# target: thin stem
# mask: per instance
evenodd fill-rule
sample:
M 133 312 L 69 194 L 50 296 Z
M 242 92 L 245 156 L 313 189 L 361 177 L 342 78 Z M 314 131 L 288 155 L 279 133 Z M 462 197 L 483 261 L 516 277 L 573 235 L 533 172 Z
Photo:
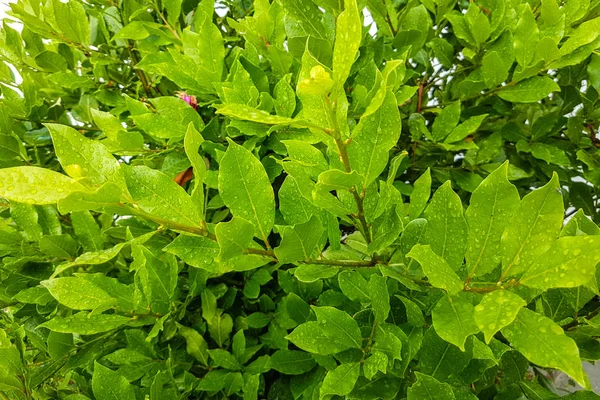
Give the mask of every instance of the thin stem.
M 173 34 L 180 42 L 181 40 L 181 39 L 177 31 L 172 27 L 164 16 L 164 15 L 160 10 L 157 4 L 155 8 L 161 19 L 165 25 Z
M 365 215 L 363 203 L 363 199 L 357 192 L 356 188 L 352 188 L 350 191 L 352 194 L 356 203 L 358 211 L 356 218 L 359 220 L 362 227 L 363 235 L 367 243 L 371 243 L 371 237 L 368 224 L 365 218 Z M 348 142 L 342 140 L 341 138 L 337 137 L 335 140 L 338 150 L 338 152 L 345 168 L 346 172 L 350 173 L 352 169 L 350 164 L 347 150 Z M 337 135 L 339 137 L 339 130 Z
M 498 290 L 504 290 L 515 287 L 519 286 L 520 282 L 513 279 L 507 282 L 506 284 L 502 284 L 499 282 L 495 285 L 476 288 L 472 287 L 467 283 L 465 284 L 464 291 L 467 291 L 477 293 L 487 293 L 492 292 Z
M 216 236 L 204 228 L 200 226 L 191 226 L 179 223 L 161 218 L 154 215 L 146 212 L 136 207 L 127 206 L 122 204 L 118 205 L 133 215 L 139 216 L 146 219 L 150 220 L 166 228 L 173 230 L 191 233 L 202 236 L 205 236 L 212 240 L 216 240 Z
M 309 259 L 296 262 L 303 264 L 308 264 L 325 265 L 347 267 L 371 267 L 377 265 L 377 261 L 373 259 L 369 260 L 338 260 L 316 259 Z M 264 256 L 272 258 L 274 262 L 279 262 L 273 250 L 266 250 L 250 248 L 245 250 L 244 254 L 255 254 Z
M 149 98 L 153 97 L 149 84 L 144 72 L 136 67 L 139 61 L 136 55 L 131 42 L 130 40 L 128 50 L 133 61 L 133 65 L 132 66 L 142 85 L 146 94 Z

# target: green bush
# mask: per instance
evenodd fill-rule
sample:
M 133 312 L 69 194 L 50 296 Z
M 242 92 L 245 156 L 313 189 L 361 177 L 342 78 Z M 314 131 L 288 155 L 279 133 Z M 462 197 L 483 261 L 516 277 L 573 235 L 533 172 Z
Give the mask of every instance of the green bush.
M 600 157 L 596 135 L 600 119 L 600 2 L 596 0 L 420 0 L 202 0 L 44 0 L 17 0 L 0 32 L 0 305 L 0 399 L 139 400 L 226 398 L 261 399 L 553 399 L 566 392 L 552 381 L 559 369 L 584 388 L 591 388 L 581 360 L 600 360 L 600 305 L 596 265 L 600 260 L 598 197 Z M 592 391 L 566 396 L 573 399 L 597 398 Z

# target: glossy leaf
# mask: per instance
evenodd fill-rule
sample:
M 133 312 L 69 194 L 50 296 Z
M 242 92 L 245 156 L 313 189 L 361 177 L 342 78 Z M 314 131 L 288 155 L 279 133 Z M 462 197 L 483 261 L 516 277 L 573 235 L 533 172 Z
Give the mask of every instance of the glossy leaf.
M 342 364 L 335 368 L 335 369 L 328 372 L 323 381 L 320 392 L 321 396 L 328 395 L 335 395 L 344 396 L 351 392 L 358 378 L 360 370 L 360 363 L 349 363 L 347 364 Z
M 545 76 L 546 77 L 533 77 L 520 82 L 513 86 L 506 86 L 501 90 L 499 91 L 498 96 L 504 100 L 516 103 L 530 103 L 538 101 L 546 97 L 553 92 L 560 90 L 559 86 L 551 79 Z
M 552 247 L 553 242 L 558 236 L 563 220 L 563 203 L 557 175 L 554 175 L 551 181 L 544 186 L 524 197 L 521 201 L 518 208 L 514 211 L 514 215 L 503 234 L 501 242 L 502 250 L 502 262 L 503 276 L 517 275 L 530 268 L 539 257 Z
M 255 236 L 259 237 L 266 241 L 274 223 L 274 194 L 263 166 L 248 150 L 230 141 L 228 149 L 222 159 L 219 171 L 219 191 L 224 202 L 229 207 L 233 214 L 249 221 L 255 226 Z
M 473 305 L 468 298 L 461 296 L 452 297 L 445 295 L 438 302 L 432 312 L 433 324 L 438 335 L 443 339 L 457 346 L 463 351 L 465 351 L 465 341 L 471 335 L 477 333 L 480 329 L 476 323 L 474 317 L 474 309 Z
M 463 290 L 463 284 L 458 276 L 445 260 L 436 254 L 429 245 L 416 244 L 407 255 L 407 257 L 412 258 L 419 262 L 424 272 L 432 286 L 444 289 L 451 295 L 457 294 L 459 292 Z
M 451 188 L 450 182 L 447 182 L 436 191 L 431 200 L 424 213 L 424 217 L 428 222 L 424 238 L 424 242 L 430 245 L 433 251 L 447 261 L 447 262 L 455 271 L 459 268 L 463 261 L 467 242 L 467 224 L 463 214 L 463 207 L 460 199 Z
M 409 213 L 411 219 L 415 219 L 419 217 L 425 208 L 430 197 L 431 191 L 431 182 L 432 182 L 430 169 L 428 168 L 415 182 L 413 191 L 410 198 Z
M 0 196 L 9 200 L 27 204 L 54 204 L 58 201 L 66 197 L 69 193 L 79 191 L 87 191 L 85 187 L 75 180 L 65 175 L 47 169 L 36 167 L 13 167 L 11 168 L 5 168 L 0 170 Z
M 132 197 L 134 203 L 143 211 L 160 217 L 160 218 L 187 226 L 196 227 L 200 227 L 201 218 L 198 211 L 189 195 L 178 185 L 161 172 L 142 166 L 138 166 L 125 169 L 125 176 L 128 190 Z
M 123 179 L 120 174 L 119 163 L 112 155 L 108 149 L 100 142 L 88 139 L 83 135 L 72 128 L 67 126 L 54 124 L 47 124 L 46 126 L 51 133 L 56 152 L 59 160 L 63 168 L 67 174 L 76 179 L 87 178 L 91 184 L 98 185 L 110 181 L 120 184 L 122 184 Z
M 401 127 L 400 116 L 398 111 L 396 99 L 391 91 L 388 91 L 380 108 L 372 114 L 366 117 L 362 117 L 352 133 L 352 141 L 348 149 L 351 167 L 363 176 L 362 187 L 365 188 L 373 182 L 383 171 L 388 163 L 390 149 L 396 144 L 400 135 Z
M 520 280 L 521 284 L 540 289 L 547 289 L 557 287 L 576 287 L 587 283 L 596 275 L 596 266 L 600 261 L 600 236 L 569 236 L 561 237 L 552 244 L 551 248 L 532 264 L 530 268 L 524 273 Z
M 116 300 L 103 290 L 99 288 L 91 282 L 79 278 L 69 277 L 58 278 L 42 281 L 41 284 L 48 289 L 52 296 L 62 304 L 70 308 L 78 310 L 92 310 L 101 307 L 109 307 L 116 304 Z
M 317 324 L 324 334 L 330 341 L 335 342 L 346 348 L 361 348 L 362 337 L 357 322 L 349 315 L 342 311 L 332 307 L 312 307 L 317 317 Z
M 320 240 L 323 233 L 323 227 L 320 221 L 317 217 L 313 216 L 310 220 L 304 223 L 295 225 L 292 227 L 287 227 L 283 230 L 281 244 L 275 250 L 275 254 L 280 262 L 286 263 L 304 260 L 309 260 L 314 252 Z
M 231 221 L 218 223 L 215 228 L 215 232 L 220 249 L 218 257 L 218 261 L 224 261 L 243 254 L 248 247 L 254 235 L 254 227 L 250 222 L 238 217 L 234 217 Z
M 466 213 L 466 218 L 469 228 L 468 244 L 465 256 L 470 276 L 480 276 L 492 272 L 501 262 L 500 252 L 502 235 L 519 204 L 520 199 L 516 187 L 508 181 L 508 163 L 505 163 L 489 175 L 472 194 Z
M 114 371 L 96 362 L 94 363 L 94 372 L 92 378 L 92 389 L 96 397 L 111 400 L 136 400 L 135 391 L 133 386 L 129 384 L 125 377 Z
M 278 371 L 287 375 L 300 375 L 312 369 L 317 364 L 310 354 L 303 352 L 291 350 L 279 350 L 273 354 L 270 359 L 270 367 Z
M 502 330 L 503 334 L 516 349 L 532 362 L 544 367 L 556 368 L 566 373 L 581 385 L 587 386 L 577 346 L 571 337 L 566 336 L 562 328 L 550 319 L 525 308 L 521 308 L 514 322 Z
M 408 400 L 415 400 L 419 399 L 453 400 L 456 398 L 451 386 L 446 383 L 443 383 L 430 376 L 417 372 L 416 374 L 417 380 L 408 390 Z
M 489 343 L 495 334 L 500 330 L 511 323 L 516 317 L 522 307 L 526 305 L 526 302 L 516 294 L 505 290 L 498 290 L 486 294 L 481 301 L 475 308 L 474 317 L 480 330 L 484 333 L 486 343 Z
M 83 335 L 89 335 L 111 331 L 131 321 L 131 318 L 114 314 L 89 314 L 81 312 L 69 317 L 54 317 L 41 325 L 52 331 L 64 333 L 75 333 Z

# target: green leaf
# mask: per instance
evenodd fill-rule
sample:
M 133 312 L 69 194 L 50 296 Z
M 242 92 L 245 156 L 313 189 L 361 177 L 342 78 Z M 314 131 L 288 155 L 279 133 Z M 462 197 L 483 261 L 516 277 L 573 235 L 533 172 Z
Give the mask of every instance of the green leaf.
M 385 374 L 387 372 L 388 360 L 387 356 L 383 353 L 373 351 L 371 355 L 364 360 L 363 367 L 364 374 L 367 379 L 371 379 L 380 371 Z
M 514 322 L 508 326 L 502 329 L 502 334 L 508 339 L 512 346 L 524 355 L 529 361 L 543 367 L 556 368 L 566 373 L 578 383 L 585 387 L 589 385 L 583 371 L 578 349 L 574 340 L 566 336 L 562 328 L 550 319 L 525 308 L 521 308 Z
M 313 306 L 312 308 L 316 315 L 318 326 L 330 340 L 339 343 L 347 348 L 361 348 L 362 338 L 358 324 L 352 317 L 345 312 L 332 307 L 319 307 Z
M 250 221 L 255 227 L 255 235 L 261 238 L 266 242 L 274 223 L 274 193 L 262 164 L 247 150 L 229 140 L 229 146 L 221 160 L 219 171 L 219 192 L 224 202 L 234 215 Z
M 165 220 L 191 227 L 201 227 L 201 223 L 202 219 L 198 212 L 198 208 L 194 204 L 190 196 L 186 193 L 184 189 L 166 175 L 159 171 L 144 166 L 128 167 L 124 170 L 128 189 L 135 205 L 144 212 L 161 218 Z
M 50 51 L 43 51 L 35 57 L 35 63 L 42 69 L 48 72 L 57 72 L 66 70 L 68 67 L 67 62 L 64 57 L 57 53 Z
M 137 127 L 156 139 L 179 139 L 185 136 L 187 132 L 189 124 L 192 123 L 197 130 L 201 130 L 204 124 L 199 115 L 193 107 L 177 97 L 164 96 L 150 99 L 151 103 L 157 111 L 131 116 Z M 175 71 L 177 67 L 175 64 L 168 67 L 170 71 Z M 140 67 L 145 59 L 136 66 Z M 164 55 L 166 53 L 156 53 Z
M 431 191 L 431 178 L 430 167 L 415 181 L 413 191 L 410 196 L 409 213 L 411 219 L 415 219 L 419 217 L 425 208 L 429 199 Z
M 277 115 L 273 115 L 261 110 L 242 104 L 231 104 L 229 105 L 225 105 L 217 108 L 217 113 L 241 120 L 249 121 L 271 125 L 288 125 L 302 128 L 303 127 L 311 127 L 312 125 L 306 121 L 299 119 L 294 119 Z
M 429 245 L 416 244 L 407 255 L 407 257 L 412 258 L 419 262 L 424 272 L 432 286 L 444 289 L 451 295 L 454 295 L 463 290 L 463 284 L 458 276 L 445 260 L 436 254 Z
M 67 354 L 74 348 L 73 339 L 73 335 L 69 334 L 54 332 L 50 332 L 48 336 L 47 343 L 49 353 L 53 359 L 59 359 Z
M 65 234 L 63 235 L 47 235 L 41 238 L 39 242 L 40 250 L 43 253 L 52 257 L 55 257 L 67 259 L 72 259 L 76 253 L 79 245 L 69 234 Z
M 454 53 L 454 49 L 452 45 L 445 40 L 440 38 L 434 38 L 426 45 L 432 49 L 435 56 L 445 68 L 451 68 L 453 64 Z
M 134 386 L 130 385 L 126 378 L 120 374 L 105 367 L 97 362 L 94 362 L 94 372 L 92 378 L 92 389 L 95 397 L 108 400 L 136 400 Z
M 558 177 L 555 173 L 551 180 L 544 186 L 525 196 L 521 201 L 501 238 L 503 276 L 512 276 L 517 275 L 527 270 L 550 248 L 559 234 L 562 225 L 564 208 Z
M 131 318 L 115 314 L 89 314 L 84 312 L 80 312 L 72 316 L 66 317 L 55 317 L 39 326 L 47 328 L 51 331 L 66 333 L 76 333 L 82 335 L 89 335 L 111 331 L 121 326 L 126 324 L 132 320 Z
M 570 36 L 564 43 L 559 50 L 560 56 L 568 55 L 580 47 L 592 42 L 600 35 L 600 17 L 598 17 L 584 22 L 571 32 Z
M 87 189 L 77 181 L 69 177 L 45 168 L 26 166 L 28 167 L 16 167 L 0 169 L 0 196 L 11 201 L 28 204 L 54 204 L 58 201 L 66 197 L 69 193 L 79 191 L 85 192 Z
M 86 280 L 74 277 L 67 277 L 63 278 L 58 278 L 42 281 L 41 285 L 48 289 L 52 296 L 62 304 L 70 308 L 78 310 L 92 310 L 101 307 L 109 307 L 117 303 L 116 299 L 111 296 L 103 290 L 99 288 L 91 282 Z
M 444 140 L 456 126 L 459 122 L 461 110 L 461 104 L 459 100 L 443 108 L 441 112 L 435 119 L 432 128 L 432 136 L 434 141 L 444 141 Z
M 372 303 L 372 307 L 375 315 L 375 321 L 380 324 L 384 323 L 390 312 L 390 297 L 387 285 L 387 278 L 374 274 L 371 276 L 367 285 L 367 289 Z
M 71 221 L 76 237 L 82 245 L 85 251 L 98 251 L 103 249 L 105 240 L 101 233 L 98 225 L 92 215 L 87 211 L 80 211 L 71 213 Z
M 112 297 L 117 299 L 117 304 L 121 311 L 134 311 L 136 308 L 134 304 L 134 292 L 133 285 L 127 285 L 118 281 L 118 279 L 109 277 L 101 273 L 90 274 L 88 273 L 74 273 L 79 278 L 84 279 L 89 281 Z
M 184 148 L 187 156 L 193 168 L 194 178 L 194 185 L 191 194 L 192 199 L 197 208 L 200 215 L 204 216 L 204 204 L 205 200 L 204 189 L 204 181 L 207 173 L 206 164 L 202 156 L 197 153 L 204 140 L 201 134 L 195 129 L 194 125 L 190 121 L 184 140 Z
M 446 383 L 442 383 L 430 376 L 417 372 L 416 373 L 417 380 L 408 390 L 408 400 L 421 400 L 425 399 L 432 400 L 454 400 L 455 396 L 451 386 Z
M 200 70 L 196 76 L 205 76 L 208 82 L 220 82 L 222 79 L 222 74 L 224 63 L 225 52 L 224 43 L 221 32 L 217 26 L 213 24 L 214 2 L 205 0 L 196 10 L 194 21 L 195 30 L 198 35 L 190 35 L 192 39 L 189 48 L 187 45 L 186 34 L 184 30 L 184 52 L 189 56 L 197 63 Z
M 311 353 L 323 355 L 335 354 L 348 349 L 348 345 L 343 341 L 332 340 L 329 336 L 327 336 L 319 323 L 315 321 L 309 321 L 298 326 L 288 335 L 285 338 L 301 349 Z
M 367 282 L 359 272 L 355 271 L 350 271 L 344 270 L 338 274 L 338 280 L 339 286 L 342 291 L 349 299 L 353 301 L 366 302 L 370 301 L 371 297 L 369 291 Z
M 447 181 L 436 191 L 424 213 L 424 217 L 428 222 L 424 238 L 424 242 L 430 245 L 433 251 L 447 261 L 447 262 L 455 271 L 462 265 L 467 244 L 467 223 L 463 215 L 463 208 L 461 200 L 456 193 L 452 190 L 450 181 Z
M 27 240 L 32 241 L 39 241 L 43 235 L 42 227 L 38 223 L 39 215 L 34 205 L 20 203 L 12 201 L 10 205 L 10 216 L 12 219 L 22 231 Z
M 360 363 L 354 361 L 353 363 L 341 364 L 334 369 L 328 372 L 323 381 L 320 392 L 322 397 L 328 395 L 335 395 L 344 396 L 350 393 L 354 387 L 358 378 L 360 371 Z
M 182 325 L 178 325 L 178 332 L 183 336 L 186 341 L 186 351 L 199 362 L 204 365 L 208 367 L 208 360 L 209 356 L 208 351 L 208 345 L 202 335 L 192 328 L 186 327 Z
M 392 206 L 373 222 L 372 242 L 368 244 L 367 251 L 369 253 L 373 253 L 378 252 L 390 245 L 397 239 L 404 228 L 403 222 L 397 211 L 397 207 Z
M 508 71 L 505 67 L 504 62 L 500 55 L 497 51 L 488 51 L 485 55 L 482 60 L 482 64 L 481 69 L 484 80 L 488 88 L 493 88 L 505 81 L 508 75 Z
M 296 108 L 296 101 L 295 92 L 290 85 L 289 81 L 290 79 L 290 75 L 286 75 L 286 76 L 279 80 L 274 89 L 274 100 L 275 106 L 274 108 L 277 115 L 288 118 L 292 116 Z
M 534 57 L 536 52 L 536 46 L 539 41 L 539 29 L 537 25 L 535 17 L 529 5 L 526 5 L 522 10 L 514 31 L 514 51 L 516 60 L 523 68 L 533 64 L 535 61 Z
M 356 0 L 344 0 L 344 11 L 338 16 L 336 26 L 336 39 L 333 54 L 333 79 L 336 85 L 340 87 L 344 84 L 349 75 L 351 67 L 355 60 L 362 37 L 362 25 Z
M 457 346 L 463 351 L 465 351 L 465 340 L 471 335 L 476 333 L 480 330 L 474 319 L 474 307 L 469 298 L 465 296 L 460 296 L 452 297 L 445 295 L 438 302 L 432 312 L 433 324 L 438 335 L 443 339 Z
M 288 313 L 292 319 L 299 323 L 303 323 L 307 321 L 310 315 L 311 308 L 304 300 L 294 293 L 290 293 L 287 297 L 285 304 Z
M 216 367 L 221 367 L 230 370 L 237 371 L 241 369 L 240 365 L 234 356 L 229 352 L 222 349 L 215 349 L 211 350 L 207 350 Z
M 326 191 L 328 192 L 334 190 L 349 190 L 360 183 L 362 179 L 360 175 L 355 171 L 349 172 L 345 172 L 338 169 L 330 169 L 319 174 L 315 191 Z
M 52 279 L 66 270 L 77 266 L 88 265 L 97 265 L 105 263 L 116 257 L 125 246 L 137 243 L 139 244 L 143 243 L 151 237 L 155 233 L 153 232 L 148 233 L 150 234 L 142 235 L 127 242 L 122 242 L 117 244 L 113 247 L 108 249 L 84 253 L 71 262 L 63 264 L 57 267 L 51 277 Z
M 299 351 L 289 350 L 279 350 L 271 355 L 269 366 L 273 369 L 287 375 L 299 375 L 309 371 L 316 365 L 316 363 L 312 356 L 308 353 Z
M 530 267 L 525 272 L 519 281 L 524 285 L 540 289 L 546 289 L 558 287 L 576 287 L 590 282 L 596 274 L 596 266 L 600 261 L 600 236 L 587 236 L 564 236 L 554 242 L 549 250 L 534 261 Z
M 355 170 L 364 177 L 361 187 L 365 188 L 375 181 L 384 170 L 388 163 L 390 149 L 396 144 L 399 138 L 401 129 L 401 122 L 396 100 L 394 94 L 388 90 L 381 106 L 373 113 L 365 117 L 362 117 L 352 133 L 352 140 L 348 148 L 349 159 L 353 170 Z
M 470 276 L 482 276 L 491 272 L 501 263 L 501 237 L 519 204 L 520 200 L 518 192 L 515 186 L 508 181 L 508 161 L 500 167 L 487 176 L 472 194 L 466 213 L 466 218 L 469 228 L 469 235 L 466 253 L 467 268 Z
M 281 232 L 282 239 L 280 244 L 274 251 L 279 262 L 288 263 L 304 260 L 309 260 L 315 251 L 324 231 L 320 219 L 313 215 L 311 219 L 304 223 L 295 225 L 292 227 L 285 227 Z
M 56 124 L 44 124 L 51 133 L 57 156 L 63 168 L 67 174 L 76 179 L 85 178 L 93 185 L 100 185 L 109 181 L 122 185 L 123 179 L 120 174 L 119 163 L 105 146 L 98 141 L 88 139 L 82 134 L 70 127 Z
M 86 191 L 74 191 L 68 194 L 63 198 L 59 199 L 58 204 L 59 211 L 63 214 L 74 212 L 93 210 L 98 210 L 108 206 L 113 206 L 121 202 L 122 196 L 122 190 L 114 183 L 109 182 L 90 192 Z
M 322 16 L 321 12 L 315 3 L 311 1 L 301 0 L 282 0 L 281 3 L 286 13 L 286 17 L 290 17 L 294 21 L 299 24 L 306 35 L 308 35 L 319 38 L 324 38 L 326 34 L 323 24 L 321 20 Z
M 137 274 L 142 285 L 143 291 L 150 304 L 153 311 L 160 314 L 166 314 L 169 310 L 177 285 L 178 268 L 176 260 L 174 256 L 170 254 L 163 254 L 160 258 L 145 247 L 141 245 L 132 245 L 132 253 L 136 264 Z
M 480 330 L 484 333 L 486 343 L 490 344 L 490 341 L 497 332 L 514 321 L 520 309 L 526 305 L 526 302 L 516 294 L 505 290 L 496 290 L 485 295 L 481 301 L 475 308 L 474 316 Z
M 216 315 L 208 322 L 209 326 L 209 332 L 211 336 L 221 348 L 227 340 L 228 341 L 233 328 L 233 320 L 229 314 L 224 314 L 222 315 Z
M 535 158 L 546 161 L 548 163 L 566 166 L 570 164 L 569 158 L 567 156 L 564 151 L 555 146 L 542 143 L 528 143 L 521 139 L 517 144 L 517 151 L 522 152 L 531 153 Z
M 468 136 L 476 132 L 485 118 L 487 117 L 487 114 L 482 114 L 470 118 L 464 122 L 455 127 L 445 139 L 444 142 L 447 143 L 452 143 L 460 141 L 464 139 Z
M 535 76 L 520 82 L 514 85 L 507 85 L 498 91 L 498 96 L 504 100 L 516 103 L 533 103 L 547 97 L 550 93 L 561 90 L 557 83 L 547 76 Z
M 579 209 L 569 220 L 564 226 L 561 231 L 560 236 L 568 236 L 591 235 L 600 235 L 600 228 L 584 214 L 583 210 Z
M 220 249 L 218 257 L 218 261 L 225 261 L 243 254 L 245 250 L 249 247 L 251 241 L 254 235 L 254 225 L 243 219 L 238 217 L 234 217 L 228 222 L 221 222 L 215 226 L 215 233 Z

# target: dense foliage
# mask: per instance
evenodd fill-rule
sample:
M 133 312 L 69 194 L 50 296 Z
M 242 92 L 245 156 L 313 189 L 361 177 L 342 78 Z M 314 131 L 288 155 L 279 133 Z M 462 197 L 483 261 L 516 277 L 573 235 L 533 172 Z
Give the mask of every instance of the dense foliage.
M 552 399 L 563 393 L 553 381 L 558 369 L 584 388 L 591 388 L 581 360 L 600 360 L 600 303 L 596 265 L 600 260 L 599 195 L 600 49 L 600 0 L 255 0 L 161 0 L 17 0 L 0 32 L 0 392 L 1 399 L 140 400 L 217 398 L 272 399 Z M 591 391 L 579 391 L 568 398 L 597 398 Z

